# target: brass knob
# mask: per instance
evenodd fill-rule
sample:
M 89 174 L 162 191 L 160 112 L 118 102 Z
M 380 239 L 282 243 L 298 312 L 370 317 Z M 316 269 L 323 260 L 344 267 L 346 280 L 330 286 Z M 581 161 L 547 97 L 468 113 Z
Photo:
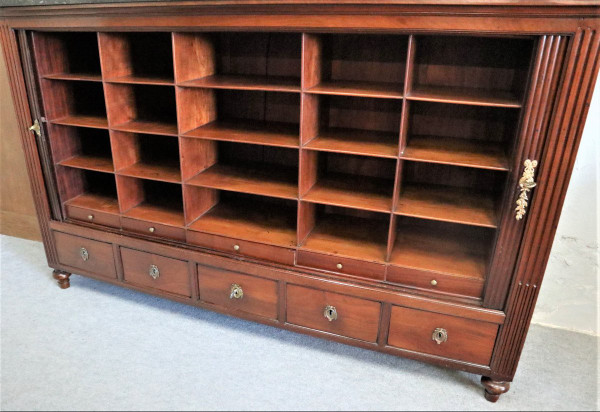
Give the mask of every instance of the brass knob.
M 433 279 L 434 280 L 430 280 L 432 281 L 430 282 L 432 286 L 436 286 L 438 284 L 437 280 Z
M 90 215 L 87 216 L 87 219 L 91 221 L 92 219 L 93 221 L 94 216 L 90 214 Z
M 432 336 L 432 340 L 436 342 L 438 345 L 442 343 L 447 341 L 448 338 L 448 334 L 446 330 L 442 328 L 436 328 L 433 332 Z
M 324 310 L 324 316 L 327 320 L 331 322 L 337 319 L 338 316 L 337 311 L 335 307 L 330 305 L 327 305 Z
M 233 248 L 235 251 L 239 251 L 240 250 L 240 246 L 236 244 L 236 245 L 233 246 Z
M 160 276 L 160 272 L 158 267 L 155 265 L 150 265 L 148 273 L 149 273 L 149 277 L 150 276 L 155 280 Z
M 339 262 L 336 266 L 338 270 L 341 270 L 343 267 L 344 266 L 340 263 Z
M 233 284 L 231 285 L 230 294 L 230 299 L 242 299 L 244 294 L 241 286 L 237 284 Z
M 154 233 L 155 232 L 155 228 L 154 227 L 150 227 L 149 230 L 150 233 Z
M 80 251 L 80 257 L 81 257 L 83 261 L 87 261 L 89 258 L 89 253 L 86 248 L 82 247 L 81 246 L 79 253 Z

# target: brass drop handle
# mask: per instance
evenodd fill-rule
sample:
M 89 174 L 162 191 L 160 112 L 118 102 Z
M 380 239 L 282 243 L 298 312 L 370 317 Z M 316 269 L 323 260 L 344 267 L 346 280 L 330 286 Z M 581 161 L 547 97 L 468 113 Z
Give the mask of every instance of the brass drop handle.
M 436 328 L 433 332 L 432 336 L 432 340 L 436 342 L 438 345 L 447 341 L 448 337 L 448 334 L 446 330 L 442 328 Z
M 233 284 L 231 285 L 230 294 L 230 299 L 242 299 L 244 294 L 241 286 L 237 284 Z
M 520 221 L 526 213 L 526 210 L 528 206 L 528 200 L 527 192 L 531 191 L 536 185 L 536 182 L 534 181 L 535 175 L 535 169 L 538 164 L 537 160 L 533 160 L 527 159 L 524 163 L 525 169 L 522 176 L 519 180 L 519 189 L 520 193 L 518 198 L 516 202 L 517 206 L 515 209 L 516 213 L 515 218 Z
M 80 256 L 81 257 L 83 261 L 87 261 L 89 258 L 89 253 L 86 248 L 82 247 L 81 247 L 79 252 Z
M 148 273 L 150 277 L 151 276 L 155 281 L 160 275 L 160 272 L 158 267 L 155 265 L 150 265 Z
M 324 310 L 324 316 L 327 320 L 331 322 L 337 319 L 338 317 L 337 311 L 335 307 L 330 305 L 327 305 Z
M 41 137 L 41 128 L 39 123 L 37 119 L 34 121 L 33 125 L 29 127 L 28 131 L 32 131 L 39 137 Z

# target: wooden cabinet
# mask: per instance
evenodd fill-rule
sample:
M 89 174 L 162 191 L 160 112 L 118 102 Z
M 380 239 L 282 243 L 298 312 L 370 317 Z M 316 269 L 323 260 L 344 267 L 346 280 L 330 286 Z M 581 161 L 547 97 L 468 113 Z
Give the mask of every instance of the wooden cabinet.
M 482 1 L 400 1 L 317 5 L 307 1 L 259 5 L 240 0 L 226 4 L 188 3 L 175 6 L 163 3 L 2 9 L 2 38 L 49 263 L 62 287 L 67 287 L 72 270 L 205 308 L 380 351 L 483 374 L 487 400 L 496 401 L 512 381 L 543 275 L 598 70 L 599 14 L 592 1 L 500 1 L 491 6 Z M 80 257 L 79 247 L 89 251 L 89 261 Z

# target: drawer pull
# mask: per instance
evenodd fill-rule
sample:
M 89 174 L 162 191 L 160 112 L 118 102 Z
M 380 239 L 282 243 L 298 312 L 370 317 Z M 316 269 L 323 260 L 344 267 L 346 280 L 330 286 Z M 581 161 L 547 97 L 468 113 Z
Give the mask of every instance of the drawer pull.
M 330 322 L 336 320 L 338 316 L 337 313 L 337 311 L 335 307 L 330 305 L 327 305 L 324 310 L 324 315 Z
M 155 280 L 160 276 L 160 272 L 158 267 L 155 265 L 150 265 L 148 273 L 149 273 L 149 277 L 150 276 Z
M 433 286 L 437 286 L 438 283 L 437 280 L 433 279 L 434 280 L 431 280 L 430 284 Z
M 243 290 L 241 286 L 237 284 L 232 284 L 231 286 L 230 295 L 230 299 L 242 299 L 244 295 Z
M 433 333 L 432 336 L 432 340 L 436 342 L 438 345 L 447 341 L 448 337 L 448 334 L 446 330 L 442 328 L 436 328 Z
M 235 251 L 239 251 L 240 250 L 240 246 L 236 244 L 233 246 L 233 248 Z
M 155 232 L 155 228 L 153 227 L 151 227 L 148 229 L 150 233 L 154 233 Z
M 94 219 L 94 216 L 91 214 L 87 216 L 87 219 L 91 221 Z
M 340 270 L 344 267 L 343 266 L 341 263 L 338 263 L 336 266 L 337 269 Z
M 82 247 L 80 249 L 80 255 L 83 261 L 87 261 L 89 258 L 89 253 L 86 248 Z

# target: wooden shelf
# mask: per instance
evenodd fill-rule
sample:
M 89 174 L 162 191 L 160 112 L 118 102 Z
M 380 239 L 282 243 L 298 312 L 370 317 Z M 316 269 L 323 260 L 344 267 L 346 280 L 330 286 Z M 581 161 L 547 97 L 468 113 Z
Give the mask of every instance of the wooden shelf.
M 118 171 L 118 174 L 126 176 L 135 177 L 166 182 L 177 183 L 181 182 L 181 174 L 179 166 L 176 164 L 172 165 L 150 164 L 139 162 L 122 169 Z
M 388 222 L 356 217 L 337 215 L 325 215 L 319 220 L 314 228 L 302 245 L 301 249 L 371 261 L 381 262 L 385 261 L 386 253 L 388 226 Z
M 251 241 L 287 247 L 296 247 L 296 209 L 284 206 L 278 207 L 265 207 L 259 202 L 245 202 L 234 205 L 230 203 L 219 203 L 190 225 L 187 229 L 206 233 L 219 235 Z
M 427 136 L 413 136 L 408 138 L 408 143 L 400 158 L 407 160 L 420 161 L 486 169 L 507 171 L 509 167 L 508 160 L 501 144 L 497 143 L 454 138 Z
M 361 81 L 328 80 L 330 81 L 324 81 L 308 89 L 307 92 L 317 94 L 340 95 L 363 97 L 382 98 L 402 99 L 404 86 L 402 84 L 381 82 Z
M 522 105 L 520 100 L 510 92 L 480 89 L 457 87 L 433 86 L 414 86 L 414 89 L 407 95 L 407 99 L 412 100 L 439 102 L 458 104 L 486 106 L 514 108 L 520 108 Z
M 102 82 L 102 77 L 100 73 L 56 73 L 54 74 L 48 74 L 43 76 L 43 78 L 53 80 L 61 80 L 82 81 L 89 81 Z
M 497 227 L 498 218 L 496 215 L 495 198 L 492 194 L 463 189 L 432 185 L 412 185 L 408 184 L 403 187 L 395 213 L 401 215 L 449 222 L 493 228 Z
M 108 128 L 108 122 L 106 117 L 97 116 L 81 115 L 69 115 L 57 119 L 51 120 L 51 123 L 55 124 L 71 126 L 77 126 L 95 128 L 100 128 L 104 129 Z
M 418 225 L 403 225 L 399 227 L 395 245 L 392 252 L 390 263 L 394 265 L 410 268 L 448 274 L 480 280 L 485 278 L 493 230 L 446 224 L 442 227 L 426 227 Z
M 187 87 L 214 88 L 219 89 L 248 90 L 288 92 L 301 92 L 300 78 L 276 76 L 231 75 L 217 74 L 183 82 L 178 86 Z
M 171 226 L 181 227 L 185 227 L 183 210 L 178 208 L 172 208 L 164 205 L 160 205 L 144 202 L 127 211 L 123 216 L 145 221 L 159 223 Z
M 65 205 L 100 211 L 113 214 L 119 214 L 119 207 L 117 198 L 115 197 L 92 193 L 85 193 L 65 202 Z
M 70 167 L 103 172 L 113 172 L 114 170 L 113 162 L 111 158 L 107 157 L 88 155 L 77 155 L 64 160 L 59 162 L 60 165 Z
M 393 158 L 397 158 L 398 150 L 399 135 L 395 133 L 382 132 L 353 129 L 328 128 L 320 131 L 318 136 L 307 143 L 304 147 L 307 149 L 343 153 Z
M 215 140 L 236 142 L 294 148 L 299 147 L 299 126 L 293 124 L 274 122 L 252 122 L 245 120 L 232 120 L 230 121 L 215 121 L 186 132 L 183 136 Z
M 121 131 L 129 132 L 153 134 L 164 135 L 177 136 L 177 126 L 176 124 L 160 122 L 140 120 L 133 120 L 125 123 L 120 124 L 110 127 L 113 129 Z
M 173 78 L 164 77 L 148 75 L 138 75 L 132 74 L 124 76 L 110 78 L 104 80 L 109 83 L 132 84 L 155 85 L 166 85 L 164 86 L 174 85 L 174 81 Z
M 297 169 L 283 169 L 276 166 L 266 167 L 259 165 L 235 166 L 216 164 L 195 176 L 186 182 L 188 184 L 205 187 L 259 195 L 289 199 L 298 199 Z
M 384 212 L 390 212 L 392 207 L 392 197 L 393 181 L 367 177 L 342 174 L 331 174 L 317 180 L 315 184 L 302 199 L 303 201 L 338 206 L 355 208 L 364 210 Z

